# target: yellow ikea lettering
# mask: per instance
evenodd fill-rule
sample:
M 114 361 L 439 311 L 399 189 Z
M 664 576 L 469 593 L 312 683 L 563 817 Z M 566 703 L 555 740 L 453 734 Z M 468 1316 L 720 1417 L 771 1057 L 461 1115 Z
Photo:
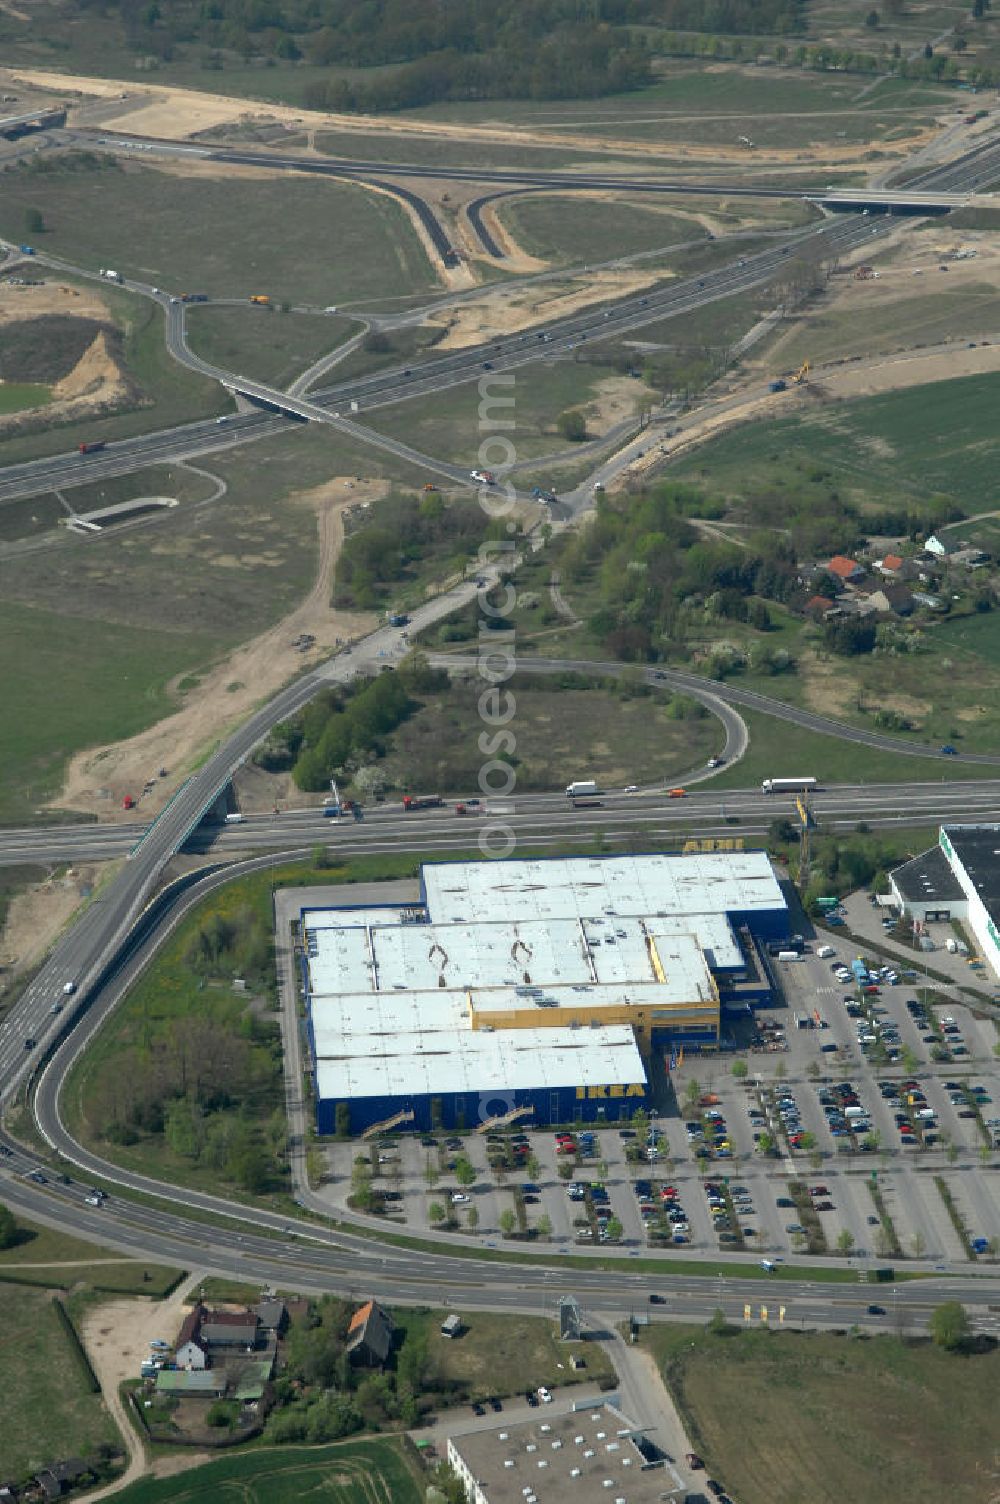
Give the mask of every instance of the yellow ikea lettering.
M 609 1089 L 609 1096 L 612 1098 L 620 1098 L 624 1096 L 624 1086 L 619 1083 L 615 1083 Z
M 641 1084 L 630 1084 L 626 1089 L 625 1095 L 628 1097 L 645 1097 L 645 1087 Z

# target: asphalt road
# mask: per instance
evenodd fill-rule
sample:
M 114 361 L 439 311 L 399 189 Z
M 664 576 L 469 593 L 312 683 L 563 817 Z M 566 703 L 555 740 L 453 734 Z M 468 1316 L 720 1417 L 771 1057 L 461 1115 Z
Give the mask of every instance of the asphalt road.
M 687 791 L 685 799 L 670 799 L 663 790 L 645 790 L 633 795 L 609 790 L 601 808 L 569 808 L 564 795 L 518 795 L 509 802 L 513 811 L 504 817 L 526 846 L 564 842 L 567 834 L 619 835 L 625 833 L 682 841 L 689 835 L 763 837 L 773 819 L 796 818 L 793 795 L 768 796 L 755 789 L 718 789 L 707 779 L 700 787 L 690 778 L 681 781 Z M 471 808 L 464 819 L 456 819 L 453 803 L 475 796 L 461 790 L 448 796 L 444 808 L 404 815 L 398 804 L 370 806 L 363 821 L 325 819 L 318 807 L 282 811 L 281 815 L 247 815 L 238 826 L 206 822 L 195 830 L 184 849 L 228 861 L 255 853 L 309 851 L 318 843 L 328 843 L 347 854 L 405 849 L 425 852 L 470 849 L 487 817 Z M 824 830 L 850 830 L 862 819 L 875 830 L 905 825 L 957 822 L 1000 823 L 1000 780 L 962 782 L 832 785 L 811 796 L 813 814 Z M 150 827 L 133 822 L 119 825 L 69 825 L 0 829 L 0 866 L 101 861 L 127 855 Z
M 395 1301 L 456 1301 L 522 1310 L 547 1305 L 548 1280 L 566 1280 L 558 1268 L 499 1266 L 484 1289 L 481 1266 L 436 1251 L 414 1256 L 343 1230 L 322 1231 L 216 1198 L 153 1183 L 96 1162 L 117 1185 L 154 1191 L 162 1199 L 153 1206 L 115 1200 L 104 1209 L 88 1208 L 78 1187 L 37 1185 L 16 1175 L 30 1166 L 18 1148 L 0 1168 L 6 1197 L 18 1208 L 152 1258 L 310 1288 L 362 1288 Z M 66 1135 L 58 1114 L 59 1090 L 66 1068 L 107 1009 L 112 1008 L 143 962 L 143 939 L 129 936 L 149 901 L 168 857 L 185 843 L 234 770 L 275 722 L 300 709 L 324 683 L 378 667 L 380 656 L 400 646 L 396 634 L 386 627 L 325 667 L 287 687 L 226 741 L 184 785 L 139 842 L 120 874 L 99 894 L 55 950 L 0 1027 L 0 1099 L 7 1106 L 42 1054 L 24 1043 L 30 1035 L 53 1049 L 38 1081 L 35 1108 L 39 1127 L 62 1152 L 89 1174 L 94 1161 Z M 766 1287 L 733 1275 L 724 1279 L 622 1274 L 574 1269 L 571 1282 L 586 1305 L 589 1297 L 627 1308 L 653 1286 L 694 1315 L 707 1315 L 724 1293 L 736 1300 L 757 1298 Z M 787 251 L 765 253 L 660 297 L 677 311 L 771 278 Z M 780 1288 L 785 1302 L 800 1302 L 803 1319 L 843 1323 L 859 1314 L 859 1292 L 813 1286 L 806 1280 L 791 1280 Z M 940 1296 L 932 1283 L 899 1286 L 893 1296 L 917 1325 Z M 417 631 L 474 597 L 475 586 L 464 585 L 413 613 Z M 962 1273 L 945 1286 L 950 1297 L 976 1302 L 997 1283 Z M 855 244 L 878 227 L 855 221 L 818 232 L 829 247 Z M 651 297 L 597 328 L 632 327 L 665 314 Z M 151 945 L 168 933 L 172 913 L 155 910 L 144 928 Z M 568 349 L 588 331 L 564 320 L 556 343 Z M 50 1012 L 66 982 L 76 983 L 76 993 L 62 1014 Z M 535 351 L 501 349 L 500 367 L 536 357 Z M 295 398 L 293 410 L 312 420 L 314 403 Z M 218 1218 L 230 1217 L 249 1230 L 238 1233 Z M 275 394 L 258 385 L 265 401 Z M 211 1220 L 194 1221 L 200 1210 Z
M 193 355 L 183 337 L 183 304 L 172 304 L 169 295 L 131 278 L 121 284 L 126 290 L 159 300 L 166 308 L 168 349 L 185 365 L 250 395 L 260 403 L 280 404 L 300 419 L 331 423 L 353 438 L 455 481 L 468 483 L 465 467 L 439 462 L 341 415 L 357 403 L 361 412 L 421 396 L 429 396 L 482 376 L 487 368 L 502 374 L 539 361 L 565 358 L 588 339 L 605 338 L 683 313 L 772 281 L 791 256 L 801 253 L 830 258 L 848 253 L 880 232 L 880 225 L 862 216 L 845 216 L 804 232 L 790 232 L 787 241 L 707 272 L 702 277 L 676 281 L 642 295 L 560 319 L 533 332 L 499 339 L 488 345 L 432 356 L 411 367 L 400 367 L 325 388 L 305 398 L 286 394 L 236 373 L 224 372 Z M 297 418 L 264 412 L 227 419 L 227 423 L 198 423 L 106 444 L 103 450 L 86 456 L 74 451 L 0 469 L 0 502 L 125 473 L 173 458 L 192 457 L 287 429 Z M 64 260 L 39 254 L 35 260 L 65 273 L 99 279 L 96 273 L 76 268 Z

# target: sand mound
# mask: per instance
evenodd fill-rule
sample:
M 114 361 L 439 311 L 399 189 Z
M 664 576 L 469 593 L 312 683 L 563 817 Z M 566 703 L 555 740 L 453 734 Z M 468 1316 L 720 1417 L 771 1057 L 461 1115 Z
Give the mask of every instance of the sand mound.
M 106 336 L 103 331 L 98 334 L 71 371 L 52 387 L 53 398 L 58 402 L 77 403 L 84 399 L 105 404 L 122 402 L 129 392 L 120 368 L 109 350 Z

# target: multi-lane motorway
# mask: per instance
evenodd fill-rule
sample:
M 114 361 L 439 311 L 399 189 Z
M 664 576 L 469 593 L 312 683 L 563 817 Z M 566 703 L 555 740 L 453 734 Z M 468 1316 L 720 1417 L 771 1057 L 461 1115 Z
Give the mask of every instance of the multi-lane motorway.
M 565 317 L 528 334 L 503 337 L 488 345 L 428 357 L 411 367 L 399 367 L 322 389 L 305 399 L 293 397 L 236 373 L 222 372 L 192 355 L 183 336 L 183 304 L 171 303 L 169 295 L 133 278 L 124 280 L 125 289 L 163 302 L 168 316 L 168 348 L 181 362 L 269 403 L 282 404 L 302 418 L 331 422 L 360 442 L 385 449 L 457 482 L 469 482 L 466 468 L 436 461 L 343 416 L 357 402 L 360 412 L 415 398 L 430 396 L 482 376 L 488 370 L 501 374 L 538 361 L 564 358 L 588 339 L 601 339 L 681 314 L 771 281 L 796 253 L 831 260 L 855 250 L 880 231 L 879 225 L 858 214 L 826 223 L 817 229 L 790 233 L 787 241 L 704 273 L 702 277 L 677 281 L 645 294 Z M 0 469 L 0 502 L 129 472 L 172 458 L 192 457 L 282 431 L 296 422 L 294 417 L 262 412 L 232 417 L 224 424 L 201 422 L 111 443 L 95 454 L 67 453 Z M 36 257 L 65 273 L 94 276 L 58 258 Z
M 150 901 L 169 857 L 188 842 L 234 771 L 275 723 L 298 710 L 325 684 L 375 670 L 400 647 L 399 634 L 386 627 L 284 689 L 213 753 L 180 789 L 160 816 L 138 838 L 129 859 L 62 939 L 0 1027 L 0 1103 L 8 1105 L 29 1077 L 36 1083 L 35 1111 L 41 1129 L 66 1160 L 79 1166 L 70 1185 L 39 1185 L 22 1178 L 30 1163 L 16 1144 L 1 1166 L 5 1196 L 14 1206 L 150 1258 L 308 1288 L 364 1289 L 393 1300 L 440 1301 L 444 1290 L 464 1304 L 543 1309 L 558 1266 L 497 1264 L 483 1288 L 484 1266 L 447 1254 L 385 1247 L 352 1231 L 284 1219 L 213 1198 L 148 1183 L 89 1157 L 66 1133 L 59 1116 L 59 1092 L 67 1067 L 103 1014 L 114 1005 L 170 919 L 199 889 L 164 902 L 137 938 L 132 929 Z M 859 246 L 880 227 L 861 215 L 834 222 L 698 278 L 553 324 L 543 334 L 499 340 L 494 347 L 432 358 L 413 370 L 395 370 L 295 399 L 225 372 L 220 376 L 265 401 L 279 399 L 300 417 L 326 422 L 353 399 L 363 408 L 435 392 L 479 374 L 486 363 L 500 373 L 541 357 L 565 356 L 583 340 L 640 326 L 771 280 L 796 250 L 832 257 Z M 194 454 L 277 430 L 294 419 L 256 414 L 111 444 L 101 455 L 62 456 L 12 468 L 0 475 L 0 499 L 143 467 L 153 459 Z M 441 850 L 471 843 L 476 821 L 460 824 L 452 814 L 407 816 L 385 808 L 358 825 L 320 823 L 309 813 L 247 823 L 219 836 L 238 850 L 286 843 L 310 845 L 319 831 L 347 849 Z M 615 797 L 602 811 L 574 811 L 581 829 L 726 829 L 734 819 L 751 831 L 786 807 L 759 794 L 702 790 L 672 802 L 657 794 Z M 834 789 L 816 797 L 817 815 L 823 820 L 928 822 L 952 812 L 992 811 L 997 787 L 985 784 Z M 731 1279 L 695 1281 L 574 1268 L 573 1283 L 584 1302 L 627 1307 L 652 1284 L 696 1316 L 717 1306 L 722 1286 L 738 1300 L 759 1294 L 760 1286 L 740 1278 L 736 1262 Z M 805 1319 L 854 1320 L 863 1304 L 853 1291 L 829 1294 L 803 1280 L 782 1285 L 782 1295 Z M 563 800 L 520 801 L 511 819 L 525 843 L 557 838 L 569 817 Z M 154 1205 L 114 1197 L 105 1209 L 88 1208 L 77 1183 L 81 1171 L 159 1195 Z M 988 171 L 998 145 L 919 180 L 955 191 Z M 50 860 L 61 839 L 78 854 L 119 838 L 89 827 L 37 835 Z M 474 598 L 476 587 L 469 582 L 414 612 L 414 633 Z M 896 1298 L 919 1325 L 940 1295 L 933 1285 L 900 1285 Z M 130 281 L 131 291 L 164 301 L 175 354 L 189 361 L 181 317 L 168 295 Z M 991 1282 L 963 1273 L 948 1285 L 948 1294 L 974 1303 Z M 5 852 L 29 850 L 32 837 L 11 831 L 0 842 Z M 61 1013 L 52 1012 L 70 982 L 77 988 Z M 617 179 L 613 187 L 647 188 Z

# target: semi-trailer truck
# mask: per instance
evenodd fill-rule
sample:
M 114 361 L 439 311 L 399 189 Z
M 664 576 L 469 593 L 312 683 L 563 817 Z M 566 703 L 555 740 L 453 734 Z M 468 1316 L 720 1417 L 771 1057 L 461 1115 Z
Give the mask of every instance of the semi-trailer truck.
M 565 793 L 568 798 L 577 798 L 595 795 L 601 792 L 595 780 L 579 780 L 573 782 L 566 787 Z
M 803 776 L 801 777 L 777 778 L 763 779 L 761 786 L 761 793 L 768 794 L 815 791 L 819 786 L 818 780 L 814 777 Z
M 81 454 L 89 454 L 101 451 L 105 448 L 105 441 L 82 442 L 78 447 Z
M 440 796 L 418 796 L 404 795 L 402 801 L 404 812 L 444 806 L 444 799 Z

